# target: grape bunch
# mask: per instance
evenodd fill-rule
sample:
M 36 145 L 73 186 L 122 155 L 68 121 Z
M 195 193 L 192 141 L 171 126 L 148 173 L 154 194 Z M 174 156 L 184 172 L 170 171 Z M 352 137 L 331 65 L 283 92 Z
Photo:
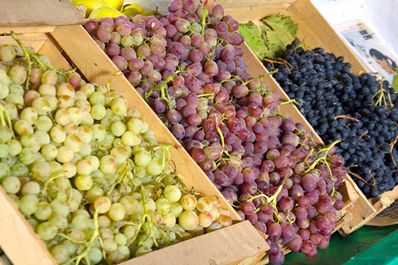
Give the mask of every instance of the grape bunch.
M 371 198 L 394 188 L 398 183 L 397 162 L 398 156 L 396 144 L 398 135 L 398 129 L 396 125 L 398 121 L 398 97 L 387 81 L 378 80 L 377 76 L 365 73 L 358 76 L 351 72 L 351 65 L 344 62 L 344 58 L 326 52 L 322 49 L 307 50 L 297 47 L 298 43 L 294 43 L 288 47 L 279 61 L 264 63 L 270 71 L 277 70 L 274 77 L 291 98 L 296 100 L 300 104 L 299 108 L 321 137 L 329 144 L 339 138 L 341 141 L 338 145 L 338 152 L 342 155 L 351 174 L 357 184 L 367 197 Z
M 175 0 L 170 3 L 168 16 L 136 16 L 129 19 L 122 17 L 113 19 L 91 20 L 85 24 L 85 28 L 144 98 L 232 205 L 244 219 L 248 219 L 258 230 L 268 236 L 268 242 L 271 246 L 270 259 L 273 264 L 284 263 L 283 247 L 315 257 L 317 247 L 326 248 L 339 217 L 338 212 L 344 205 L 342 195 L 337 191 L 346 174 L 343 159 L 335 153 L 334 142 L 325 148 L 316 146 L 311 136 L 302 125 L 280 115 L 278 111 L 280 100 L 279 94 L 272 94 L 262 83 L 262 77 L 252 77 L 248 72 L 240 46 L 244 40 L 237 31 L 239 24 L 232 17 L 225 15 L 221 5 L 216 5 L 209 11 L 196 0 L 185 1 Z M 127 57 L 126 48 L 130 51 Z
M 20 210 L 46 245 L 59 264 L 116 264 L 151 251 L 231 224 L 232 220 L 230 213 L 221 207 L 217 196 L 202 196 L 185 189 L 171 162 L 170 151 L 171 146 L 158 144 L 154 134 L 136 111 L 128 108 L 122 96 L 106 87 L 87 83 L 76 72 L 56 69 L 43 57 L 34 53 L 21 44 L 21 47 L 5 46 L 0 47 L 0 81 L 2 94 L 0 98 L 0 182 L 3 189 L 15 202 Z

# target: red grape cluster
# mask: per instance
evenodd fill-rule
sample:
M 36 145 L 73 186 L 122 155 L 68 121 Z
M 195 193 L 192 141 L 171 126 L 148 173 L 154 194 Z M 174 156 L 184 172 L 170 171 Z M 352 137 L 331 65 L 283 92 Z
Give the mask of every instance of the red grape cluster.
M 249 220 L 260 231 L 266 234 L 271 247 L 269 255 L 272 264 L 283 264 L 284 256 L 281 246 L 286 247 L 293 251 L 301 251 L 308 256 L 316 256 L 316 247 L 325 248 L 336 225 L 337 213 L 343 206 L 343 199 L 337 189 L 346 174 L 343 159 L 335 153 L 333 145 L 321 148 L 315 146 L 310 135 L 303 126 L 278 114 L 279 95 L 270 92 L 262 85 L 261 77 L 253 78 L 247 71 L 247 66 L 242 57 L 243 51 L 239 46 L 244 42 L 237 30 L 240 23 L 225 14 L 221 5 L 215 5 L 210 12 L 197 0 L 172 0 L 167 16 L 136 16 L 130 19 L 123 17 L 86 22 L 85 28 L 157 113 L 219 189 L 230 203 L 236 207 L 243 218 Z

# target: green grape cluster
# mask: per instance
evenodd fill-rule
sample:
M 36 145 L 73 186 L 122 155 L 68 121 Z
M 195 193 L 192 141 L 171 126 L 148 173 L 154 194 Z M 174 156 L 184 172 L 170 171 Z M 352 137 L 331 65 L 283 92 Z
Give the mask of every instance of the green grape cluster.
M 142 254 L 232 223 L 230 213 L 221 207 L 218 198 L 214 196 L 201 196 L 185 189 L 174 169 L 170 153 L 171 146 L 158 144 L 153 132 L 136 111 L 129 109 L 121 95 L 105 86 L 100 86 L 86 82 L 75 72 L 69 72 L 54 68 L 45 57 L 37 55 L 25 47 L 1 46 L 0 52 L 0 183 L 4 190 L 15 202 L 21 212 L 46 244 L 51 253 L 59 264 L 116 264 Z

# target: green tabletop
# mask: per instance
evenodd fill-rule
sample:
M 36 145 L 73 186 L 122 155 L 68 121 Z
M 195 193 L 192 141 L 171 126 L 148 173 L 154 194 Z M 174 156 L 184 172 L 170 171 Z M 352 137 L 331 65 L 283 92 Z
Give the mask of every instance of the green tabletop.
M 394 265 L 398 264 L 398 225 L 393 226 L 383 227 L 377 227 L 365 226 L 352 234 L 344 238 L 337 234 L 333 235 L 329 247 L 325 250 L 319 250 L 316 258 L 310 259 L 306 257 L 302 254 L 294 253 L 287 255 L 285 265 L 313 265 L 317 264 L 322 265 L 338 265 L 342 264 L 347 265 Z M 395 258 L 390 255 L 388 253 L 395 253 Z M 376 252 L 381 255 L 376 256 Z

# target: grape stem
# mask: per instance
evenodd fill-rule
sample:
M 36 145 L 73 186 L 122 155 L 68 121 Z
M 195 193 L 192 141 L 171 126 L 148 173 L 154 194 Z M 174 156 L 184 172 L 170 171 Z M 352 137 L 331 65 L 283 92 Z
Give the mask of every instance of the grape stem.
M 95 241 L 99 235 L 98 213 L 98 210 L 95 210 L 93 219 L 94 221 L 94 230 L 92 235 L 90 239 L 86 245 L 86 249 L 81 253 L 77 256 L 72 259 L 69 263 L 75 261 L 75 265 L 81 264 L 80 263 L 83 258 L 84 259 L 88 265 L 90 262 L 88 258 L 88 255 L 90 251 L 93 246 Z
M 15 32 L 12 31 L 11 33 L 11 37 L 16 41 L 18 45 L 22 50 L 26 60 L 27 64 L 27 75 L 25 85 L 25 90 L 29 90 L 29 84 L 31 76 L 32 65 L 33 65 L 30 55 L 26 47 L 22 43 L 15 33 Z
M 337 120 L 338 119 L 345 119 L 357 122 L 359 122 L 359 120 L 355 118 L 348 115 L 337 115 L 333 118 Z
M 337 144 L 341 142 L 341 140 L 336 140 L 328 146 L 319 150 L 317 154 L 321 156 L 317 158 L 305 172 L 306 173 L 307 173 L 315 168 L 318 164 L 322 162 L 328 166 L 328 164 L 327 157 L 332 148 Z M 330 170 L 330 167 L 329 168 Z
M 119 176 L 117 180 L 114 183 L 110 189 L 107 195 L 109 196 L 107 197 L 111 196 L 112 193 L 116 186 L 122 183 L 123 183 L 124 180 L 130 171 L 131 166 L 130 159 L 129 159 L 126 161 L 118 168 L 117 173 Z M 121 171 L 119 175 L 118 172 L 120 171 Z
M 300 103 L 295 100 L 297 99 L 291 99 L 280 103 L 280 105 L 286 105 L 290 103 L 292 103 L 298 106 L 299 106 L 303 105 L 301 104 Z
M 56 171 L 52 173 L 50 177 L 44 184 L 43 192 L 45 192 L 46 191 L 48 186 L 50 182 L 54 181 L 54 180 L 63 176 L 64 176 L 64 175 L 66 171 L 64 170 L 58 170 L 60 171 Z
M 8 127 L 12 132 L 13 134 L 13 129 L 11 120 L 10 116 L 8 112 L 5 108 L 1 102 L 0 103 L 0 125 L 6 127 Z
M 161 149 L 162 153 L 162 167 L 164 168 L 167 162 L 168 163 L 171 159 L 171 151 L 172 145 L 170 144 L 163 144 L 158 146 L 154 148 L 153 147 L 153 151 L 160 149 Z
M 357 174 L 353 172 L 350 170 L 348 170 L 348 173 L 358 179 L 365 183 L 366 185 L 370 186 L 370 185 L 374 186 L 376 184 L 376 180 L 374 178 L 372 174 L 373 182 L 375 183 L 371 184 L 369 183 L 363 178 Z
M 375 101 L 375 106 L 383 106 L 387 109 L 389 107 L 393 108 L 394 106 L 394 104 L 392 102 L 390 93 L 387 92 L 383 87 L 383 79 L 379 77 L 378 76 L 379 86 L 379 90 L 372 96 L 372 100 L 373 99 L 378 96 L 378 98 L 376 102 Z M 386 100 L 386 95 L 384 94 L 387 94 L 387 98 Z M 388 103 L 387 101 L 388 98 Z
M 207 7 L 203 7 L 202 16 L 201 24 L 202 28 L 201 30 L 201 34 L 204 35 L 206 26 L 206 22 L 208 14 L 208 12 L 206 8 Z
M 396 166 L 396 161 L 392 153 L 395 145 L 398 141 L 398 134 L 390 144 L 390 154 L 393 162 Z
M 148 101 L 148 98 L 152 95 L 154 91 L 159 90 L 161 95 L 160 94 L 162 100 L 163 99 L 166 103 L 170 111 L 171 109 L 172 111 L 171 101 L 169 97 L 169 95 L 165 88 L 166 88 L 166 85 L 174 79 L 174 78 L 182 71 L 178 70 L 177 71 L 168 76 L 161 84 L 160 86 L 154 86 L 145 96 L 145 97 Z
M 112 82 L 113 82 L 116 77 L 123 75 L 124 74 L 120 71 L 116 71 L 116 72 L 109 76 L 109 77 L 105 85 L 105 86 L 108 90 L 109 92 L 110 90 L 110 86 Z

